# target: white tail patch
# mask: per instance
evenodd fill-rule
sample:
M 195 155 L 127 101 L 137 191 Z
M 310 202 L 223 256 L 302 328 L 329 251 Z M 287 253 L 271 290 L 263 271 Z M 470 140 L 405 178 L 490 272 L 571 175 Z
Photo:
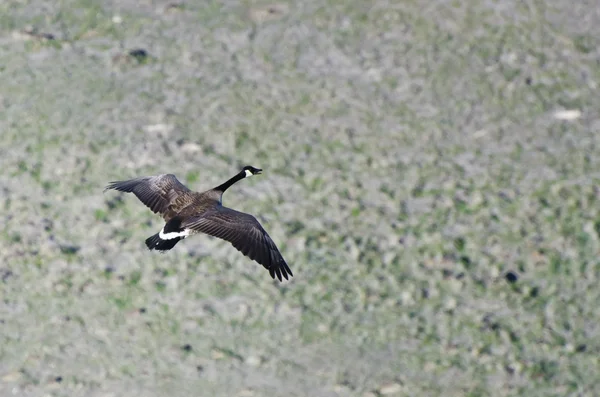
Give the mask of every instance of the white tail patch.
M 191 230 L 187 229 L 182 230 L 184 231 L 178 232 L 174 232 L 164 233 L 164 226 L 159 233 L 159 237 L 163 240 L 169 240 L 174 239 L 180 237 L 184 238 L 190 235 L 190 231 Z

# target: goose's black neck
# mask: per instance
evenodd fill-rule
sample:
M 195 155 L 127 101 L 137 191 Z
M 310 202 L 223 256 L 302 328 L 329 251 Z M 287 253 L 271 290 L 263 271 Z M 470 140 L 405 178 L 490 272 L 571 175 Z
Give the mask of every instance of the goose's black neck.
M 230 187 L 234 184 L 242 179 L 244 179 L 246 175 L 244 171 L 241 171 L 241 172 L 237 174 L 227 181 L 213 189 L 220 192 L 224 192 Z

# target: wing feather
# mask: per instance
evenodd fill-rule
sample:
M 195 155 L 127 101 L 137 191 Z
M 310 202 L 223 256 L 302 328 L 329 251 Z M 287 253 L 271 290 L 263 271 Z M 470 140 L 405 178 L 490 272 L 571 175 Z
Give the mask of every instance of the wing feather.
M 246 256 L 268 269 L 273 279 L 277 277 L 282 282 L 282 278 L 289 279 L 293 274 L 272 239 L 257 220 L 251 215 L 225 207 L 220 206 L 201 215 L 188 219 L 182 224 L 182 228 L 187 228 L 228 241 L 239 251 Z
M 134 193 L 138 199 L 155 213 L 160 213 L 167 220 L 175 214 L 181 209 L 176 202 L 186 202 L 178 199 L 183 196 L 187 196 L 191 198 L 193 192 L 184 185 L 172 174 L 163 174 L 155 176 L 141 177 L 124 181 L 118 181 L 110 182 L 105 190 L 110 189 L 130 193 Z

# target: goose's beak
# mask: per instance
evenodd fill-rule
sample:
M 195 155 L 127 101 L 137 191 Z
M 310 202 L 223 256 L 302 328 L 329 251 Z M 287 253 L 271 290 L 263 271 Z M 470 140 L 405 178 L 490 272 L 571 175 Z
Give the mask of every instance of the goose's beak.
M 254 173 L 256 174 L 257 174 L 257 175 L 262 173 L 262 169 L 256 169 L 258 170 Z

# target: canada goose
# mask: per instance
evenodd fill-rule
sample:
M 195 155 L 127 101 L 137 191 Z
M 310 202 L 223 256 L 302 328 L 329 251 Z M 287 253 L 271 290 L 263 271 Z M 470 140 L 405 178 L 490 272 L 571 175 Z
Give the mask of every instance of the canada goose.
M 123 192 L 134 193 L 137 198 L 155 213 L 160 213 L 166 222 L 161 231 L 145 240 L 147 246 L 150 250 L 169 251 L 181 240 L 193 234 L 204 233 L 228 241 L 243 254 L 267 268 L 271 276 L 282 281 L 282 276 L 286 279 L 293 274 L 273 241 L 254 216 L 222 206 L 222 194 L 235 183 L 247 177 L 260 174 L 262 170 L 251 166 L 245 166 L 240 172 L 219 186 L 201 193 L 192 191 L 185 186 L 173 174 L 163 174 L 155 176 L 139 177 L 131 180 L 110 182 L 105 190 L 112 189 Z

